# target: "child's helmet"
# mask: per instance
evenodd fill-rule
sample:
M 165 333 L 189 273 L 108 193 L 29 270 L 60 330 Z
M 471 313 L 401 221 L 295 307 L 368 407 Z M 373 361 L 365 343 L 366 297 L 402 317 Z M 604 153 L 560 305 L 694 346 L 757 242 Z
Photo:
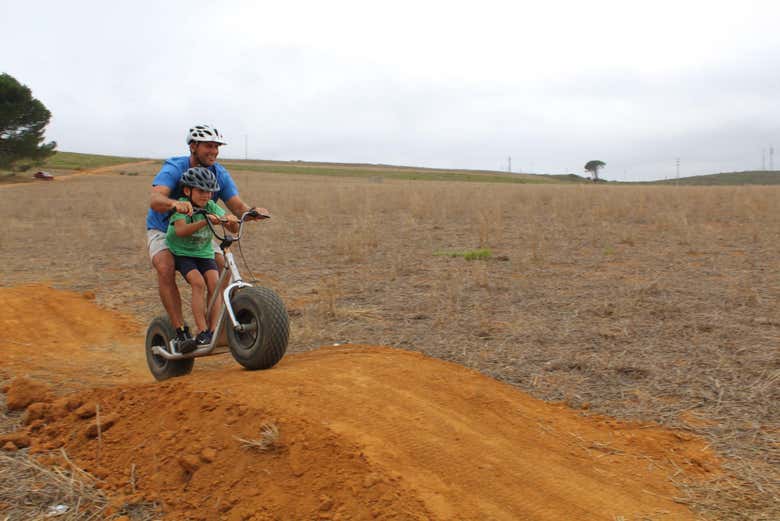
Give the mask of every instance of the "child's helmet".
M 182 185 L 201 189 L 210 192 L 216 192 L 220 190 L 220 187 L 215 174 L 207 168 L 203 167 L 194 167 L 188 169 L 182 176 L 180 181 Z
M 227 144 L 222 136 L 216 128 L 205 124 L 203 125 L 197 125 L 190 128 L 187 133 L 186 141 L 188 145 L 194 142 L 214 142 L 223 145 Z

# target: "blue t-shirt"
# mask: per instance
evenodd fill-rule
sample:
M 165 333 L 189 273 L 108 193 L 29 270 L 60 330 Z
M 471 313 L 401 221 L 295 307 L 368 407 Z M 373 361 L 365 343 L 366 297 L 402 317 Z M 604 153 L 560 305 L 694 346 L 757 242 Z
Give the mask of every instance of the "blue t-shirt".
M 182 156 L 168 159 L 153 180 L 152 186 L 167 186 L 171 191 L 169 197 L 177 201 L 182 195 L 180 181 L 181 177 L 190 167 L 190 156 Z M 238 190 L 228 171 L 221 165 L 216 163 L 209 168 L 216 175 L 220 190 L 211 196 L 214 201 L 220 199 L 225 202 L 238 194 Z M 168 221 L 171 212 L 162 213 L 153 211 L 150 207 L 147 215 L 146 224 L 148 230 L 156 229 L 167 233 Z

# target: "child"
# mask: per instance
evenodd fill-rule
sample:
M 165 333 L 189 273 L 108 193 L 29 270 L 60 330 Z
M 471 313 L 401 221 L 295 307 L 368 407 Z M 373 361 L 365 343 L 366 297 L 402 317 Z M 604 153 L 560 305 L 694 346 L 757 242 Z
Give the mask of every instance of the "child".
M 181 178 L 183 196 L 180 200 L 189 201 L 195 209 L 203 209 L 208 213 L 207 217 L 201 214 L 190 216 L 180 213 L 174 213 L 170 218 L 166 238 L 166 242 L 175 260 L 175 267 L 192 287 L 192 313 L 199 332 L 195 339 L 190 338 L 187 331 L 178 331 L 179 349 L 182 353 L 192 352 L 199 346 L 208 345 L 211 341 L 218 317 L 221 304 L 221 296 L 217 297 L 207 324 L 206 309 L 207 297 L 209 301 L 216 290 L 219 276 L 212 243 L 213 235 L 207 225 L 206 217 L 214 224 L 226 221 L 225 227 L 233 233 L 238 231 L 238 220 L 233 214 L 228 214 L 212 200 L 212 194 L 220 189 L 215 174 L 205 167 L 195 167 L 187 170 Z

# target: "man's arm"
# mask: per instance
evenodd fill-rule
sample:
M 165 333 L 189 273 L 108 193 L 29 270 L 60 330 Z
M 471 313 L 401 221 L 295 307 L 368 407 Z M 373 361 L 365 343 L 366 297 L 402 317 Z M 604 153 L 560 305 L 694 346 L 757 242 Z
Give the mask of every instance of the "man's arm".
M 247 205 L 237 194 L 227 200 L 225 204 L 231 212 L 235 215 L 239 217 L 252 208 Z M 258 207 L 254 208 L 261 214 L 266 215 L 270 215 L 267 209 Z M 250 217 L 249 219 L 254 219 Z
M 183 214 L 192 215 L 193 210 L 190 201 L 178 201 L 170 198 L 171 189 L 166 186 L 160 185 L 156 185 L 152 187 L 150 199 L 150 208 L 154 211 L 160 213 L 166 213 L 172 210 Z

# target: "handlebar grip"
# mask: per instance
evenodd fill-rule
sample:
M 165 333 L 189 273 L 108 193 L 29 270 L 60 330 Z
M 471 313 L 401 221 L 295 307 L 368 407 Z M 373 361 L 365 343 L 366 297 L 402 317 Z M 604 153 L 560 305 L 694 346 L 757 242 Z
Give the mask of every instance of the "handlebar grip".
M 247 213 L 247 215 L 255 218 L 266 219 L 271 217 L 271 216 L 267 214 L 261 213 L 255 208 L 251 208 Z

